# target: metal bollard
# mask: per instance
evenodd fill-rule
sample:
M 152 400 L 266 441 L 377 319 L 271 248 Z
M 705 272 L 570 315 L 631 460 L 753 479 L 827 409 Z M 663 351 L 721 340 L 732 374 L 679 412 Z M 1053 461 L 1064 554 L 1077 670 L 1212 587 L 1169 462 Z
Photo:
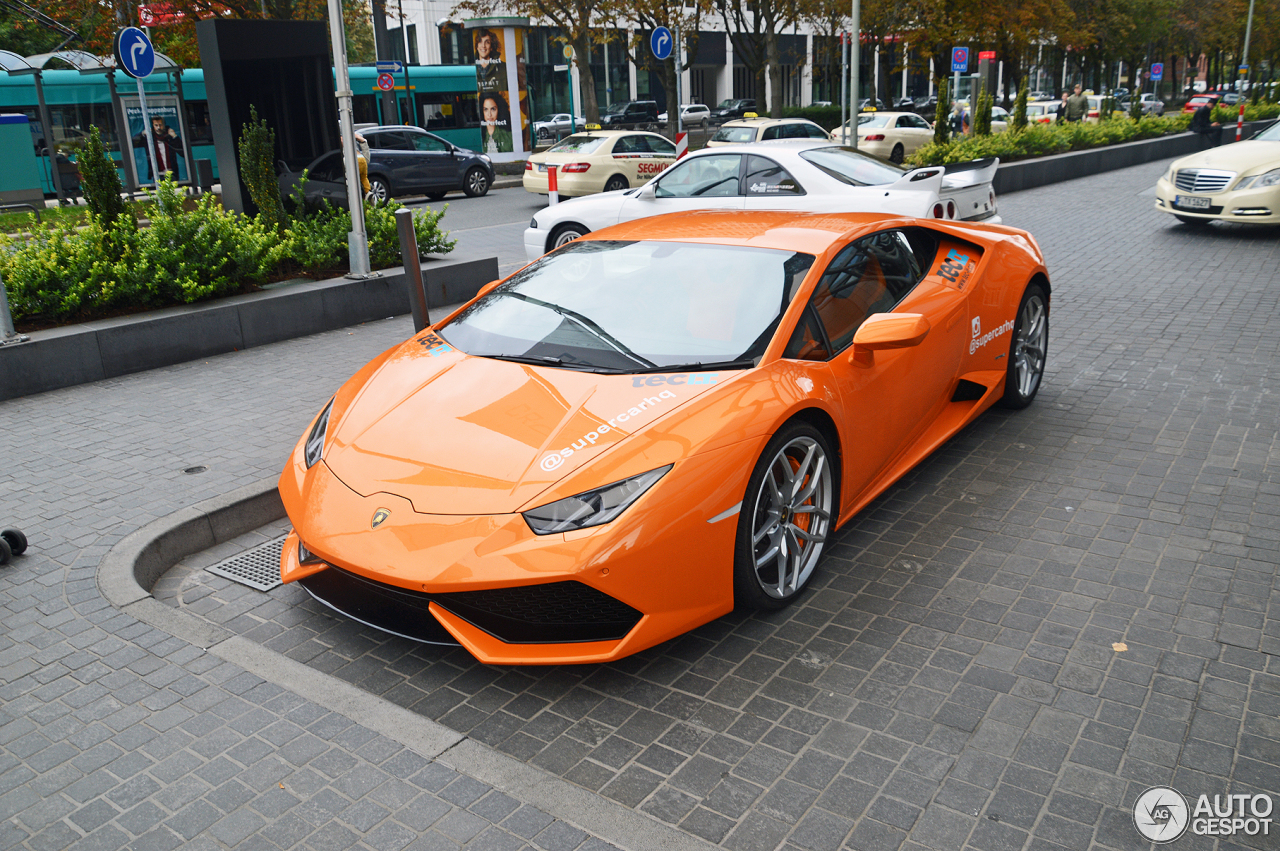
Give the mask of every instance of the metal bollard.
M 549 206 L 558 204 L 557 166 L 554 164 L 547 164 L 548 173 L 549 201 Z
M 14 327 L 7 299 L 7 293 L 2 279 L 0 279 L 0 345 L 12 343 L 25 342 L 29 340 L 29 336 L 17 334 Z
M 401 253 L 415 329 L 415 333 L 423 330 L 429 324 L 428 305 L 421 272 L 421 266 L 413 221 L 413 211 L 407 208 L 401 207 L 395 213 Z

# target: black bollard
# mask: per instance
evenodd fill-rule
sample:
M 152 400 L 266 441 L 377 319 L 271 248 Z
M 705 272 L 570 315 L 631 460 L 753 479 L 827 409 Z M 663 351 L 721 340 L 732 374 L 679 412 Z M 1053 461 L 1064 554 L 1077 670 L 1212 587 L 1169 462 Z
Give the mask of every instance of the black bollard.
M 415 333 L 423 330 L 429 324 L 428 305 L 424 288 L 413 220 L 413 210 L 402 207 L 395 212 L 401 253 L 415 329 Z

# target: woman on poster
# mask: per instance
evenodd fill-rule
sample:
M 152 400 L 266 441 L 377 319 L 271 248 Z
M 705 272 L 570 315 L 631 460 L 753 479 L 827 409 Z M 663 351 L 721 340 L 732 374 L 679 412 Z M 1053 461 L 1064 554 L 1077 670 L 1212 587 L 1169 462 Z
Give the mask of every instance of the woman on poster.
M 501 54 L 501 36 L 488 29 L 482 28 L 476 30 L 474 36 L 478 86 L 481 92 L 500 91 L 507 91 L 506 69 Z
M 510 108 L 503 93 L 492 92 L 481 95 L 482 127 L 482 142 L 481 151 L 486 154 L 513 152 Z

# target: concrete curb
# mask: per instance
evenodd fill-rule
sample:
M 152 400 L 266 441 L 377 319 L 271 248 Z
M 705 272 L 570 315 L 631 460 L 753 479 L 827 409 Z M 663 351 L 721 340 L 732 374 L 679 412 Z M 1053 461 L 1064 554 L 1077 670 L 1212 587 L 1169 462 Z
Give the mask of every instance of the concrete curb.
M 410 312 L 407 279 L 404 267 L 395 267 L 370 278 L 296 282 L 273 286 L 263 291 L 202 303 L 30 333 L 31 341 L 0 348 L 0 400 L 22 396 L 208 357 Z M 499 278 L 497 258 L 428 260 L 421 265 L 429 305 L 438 306 L 469 301 L 484 284 Z
M 667 851 L 710 851 L 714 845 L 492 749 L 446 727 L 228 631 L 154 599 L 149 591 L 168 568 L 187 556 L 217 545 L 285 516 L 274 480 L 263 480 L 159 518 L 118 541 L 99 565 L 96 575 L 98 589 L 113 607 L 374 731 L 576 827 L 628 851 L 660 847 Z

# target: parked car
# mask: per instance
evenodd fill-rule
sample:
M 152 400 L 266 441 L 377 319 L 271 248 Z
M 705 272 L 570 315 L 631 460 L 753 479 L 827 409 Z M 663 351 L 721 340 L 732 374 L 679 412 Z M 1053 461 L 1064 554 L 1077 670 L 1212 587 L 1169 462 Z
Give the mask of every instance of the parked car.
M 527 191 L 537 194 L 549 194 L 548 165 L 557 165 L 557 193 L 565 198 L 625 189 L 642 184 L 677 161 L 675 145 L 665 137 L 652 132 L 601 130 L 597 129 L 569 136 L 544 152 L 532 155 L 526 162 L 522 185 Z
M 733 610 L 778 610 L 803 598 L 808 585 L 822 605 L 842 606 L 863 582 L 836 582 L 820 561 L 838 528 L 941 446 L 995 404 L 1016 410 L 1032 405 L 1044 376 L 1052 289 L 1042 253 L 1029 233 L 916 218 L 783 211 L 695 213 L 621 224 L 563 248 L 485 289 L 463 309 L 378 356 L 344 384 L 303 429 L 279 479 L 279 495 L 292 526 L 281 548 L 279 577 L 361 624 L 424 642 L 460 645 L 484 664 L 608 663 L 677 637 Z M 995 453 L 1023 428 L 1008 413 L 978 428 Z M 500 667 L 476 677 L 522 676 Z M 420 651 L 461 663 L 459 652 Z
M 1208 93 L 1194 96 L 1184 105 L 1181 111 L 1183 114 L 1194 113 L 1202 106 L 1207 104 L 1211 108 L 1219 104 L 1222 96 L 1218 93 Z
M 1042 100 L 1044 101 L 1030 102 L 1027 105 L 1028 124 L 1052 124 L 1056 122 L 1060 101 L 1052 100 Z
M 1144 93 L 1140 95 L 1140 103 L 1143 114 L 1156 115 L 1156 116 L 1163 115 L 1165 108 L 1165 103 L 1157 98 L 1153 93 Z M 1132 103 L 1131 99 L 1127 98 L 1117 102 L 1117 109 L 1126 112 L 1130 112 Z
M 483 154 L 456 146 L 444 139 L 412 126 L 375 126 L 361 131 L 370 146 L 368 173 L 374 199 L 381 203 L 393 197 L 425 195 L 433 201 L 442 198 L 450 191 L 460 190 L 470 197 L 484 196 L 493 184 L 494 172 L 490 158 Z M 307 166 L 306 196 L 308 200 L 326 200 L 342 208 L 348 205 L 342 150 L 325 153 Z M 282 173 L 278 178 L 282 193 L 290 195 L 301 176 L 282 165 Z
M 710 119 L 714 123 L 722 123 L 726 121 L 741 118 L 748 112 L 756 112 L 756 101 L 752 99 L 726 99 L 711 111 Z
M 928 116 L 933 115 L 936 111 L 938 98 L 936 94 L 916 98 L 913 103 L 912 109 L 921 114 Z
M 783 140 L 770 143 L 707 148 L 689 155 L 640 188 L 572 200 L 537 211 L 524 234 L 526 256 L 531 260 L 582 235 L 613 224 L 667 213 L 694 210 L 777 210 L 887 213 L 1000 224 L 992 182 L 999 158 L 911 169 L 827 141 Z
M 549 140 L 585 127 L 585 120 L 580 117 L 574 119 L 567 113 L 560 113 L 544 116 L 534 121 L 534 130 L 538 139 Z
M 725 122 L 705 144 L 709 147 L 786 139 L 827 139 L 827 133 L 817 124 L 806 119 L 781 119 L 751 117 Z
M 614 103 L 600 114 L 600 127 L 608 129 L 639 129 L 656 130 L 659 122 L 657 102 L 650 100 L 638 100 Z
M 1241 223 L 1270 224 L 1280 223 L 1280 122 L 1275 122 L 1245 141 L 1203 151 L 1175 160 L 1157 183 L 1155 208 L 1188 225 L 1204 225 L 1214 220 Z
M 704 104 L 686 104 L 681 106 L 680 119 L 683 127 L 697 126 L 705 129 L 710 124 L 710 109 Z M 663 125 L 669 121 L 669 112 L 659 113 L 658 120 Z
M 913 112 L 886 112 L 861 113 L 857 117 L 857 148 L 866 153 L 884 158 L 899 164 L 921 147 L 932 141 L 934 133 L 932 125 L 923 117 Z M 830 134 L 831 141 L 844 142 L 845 126 L 838 126 Z M 846 126 L 853 126 L 848 122 L 844 122 Z

